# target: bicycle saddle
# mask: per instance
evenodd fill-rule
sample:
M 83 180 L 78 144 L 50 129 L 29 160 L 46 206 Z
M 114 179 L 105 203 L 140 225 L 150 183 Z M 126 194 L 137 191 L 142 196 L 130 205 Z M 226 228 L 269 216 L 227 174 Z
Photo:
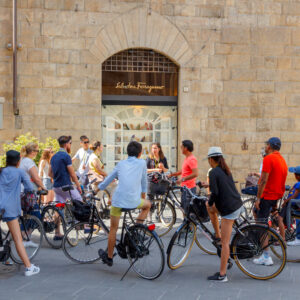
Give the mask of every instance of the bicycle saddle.
M 129 212 L 136 209 L 137 208 L 122 208 L 122 210 L 120 211 L 125 212 Z
M 62 192 L 63 190 L 64 192 L 73 190 L 75 188 L 71 185 L 66 185 L 68 186 L 63 186 L 62 188 Z
M 48 191 L 46 190 L 38 190 L 37 193 L 37 195 L 47 195 L 48 193 Z

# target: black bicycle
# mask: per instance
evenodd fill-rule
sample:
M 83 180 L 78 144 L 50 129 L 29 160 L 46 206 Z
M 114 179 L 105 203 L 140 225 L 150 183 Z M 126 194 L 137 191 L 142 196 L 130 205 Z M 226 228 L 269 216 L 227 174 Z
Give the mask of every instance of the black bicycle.
M 286 263 L 286 247 L 280 235 L 273 229 L 266 225 L 258 224 L 251 224 L 247 219 L 242 217 L 243 221 L 240 222 L 236 220 L 233 227 L 234 233 L 230 246 L 231 251 L 230 256 L 236 263 L 239 269 L 247 275 L 255 279 L 265 280 L 273 278 L 280 274 L 284 268 Z M 167 251 L 167 263 L 170 269 L 176 269 L 182 266 L 189 255 L 195 240 L 197 226 L 201 227 L 206 237 L 213 245 L 217 250 L 218 255 L 221 256 L 221 246 L 215 238 L 213 232 L 207 228 L 203 222 L 207 214 L 205 203 L 207 198 L 194 195 L 188 188 L 183 187 L 186 191 L 190 193 L 192 200 L 191 200 L 188 213 L 183 223 L 177 230 L 171 239 Z M 256 259 L 262 255 L 264 250 L 271 248 L 270 255 L 272 259 L 272 264 L 267 266 L 256 264 Z M 232 264 L 231 259 L 228 263 L 228 268 L 231 268 Z
M 156 233 L 154 224 L 147 226 L 146 225 L 133 223 L 128 215 L 131 214 L 132 209 L 123 209 L 124 214 L 120 240 L 117 243 L 116 248 L 118 255 L 124 259 L 128 259 L 130 266 L 122 278 L 123 279 L 127 272 L 132 268 L 140 277 L 151 280 L 160 276 L 164 269 L 165 259 L 162 242 Z M 92 263 L 100 259 L 98 252 L 99 249 L 107 249 L 108 236 L 109 230 L 101 218 L 96 206 L 95 201 L 101 200 L 92 194 L 86 196 L 88 202 L 82 206 L 77 215 L 75 210 L 74 214 L 80 222 L 70 227 L 65 234 L 63 241 L 63 250 L 66 256 L 73 261 L 79 263 Z

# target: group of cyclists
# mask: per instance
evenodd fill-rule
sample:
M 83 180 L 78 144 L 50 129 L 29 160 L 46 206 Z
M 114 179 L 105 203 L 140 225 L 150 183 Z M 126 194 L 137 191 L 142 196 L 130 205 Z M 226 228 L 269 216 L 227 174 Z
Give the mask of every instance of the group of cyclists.
M 72 159 L 70 155 L 72 142 L 72 136 L 62 136 L 58 138 L 59 150 L 55 153 L 50 149 L 45 150 L 38 168 L 33 160 L 39 152 L 37 144 L 31 143 L 25 146 L 21 154 L 17 151 L 11 150 L 6 153 L 6 167 L 0 169 L 0 212 L 2 211 L 2 221 L 6 222 L 15 244 L 17 251 L 25 266 L 25 275 L 29 276 L 39 273 L 40 269 L 29 261 L 25 249 L 28 245 L 24 243 L 18 219 L 21 214 L 20 194 L 29 191 L 41 189 L 48 190 L 48 195 L 43 198 L 45 202 L 53 201 L 65 203 L 71 196 L 72 200 L 83 201 L 82 194 L 88 182 L 92 182 L 94 194 L 109 188 L 112 196 L 109 200 L 110 210 L 110 224 L 107 248 L 99 249 L 99 256 L 105 265 L 112 266 L 117 233 L 120 219 L 123 209 L 139 209 L 139 214 L 135 223 L 144 223 L 151 208 L 153 197 L 162 187 L 158 184 L 155 175 L 157 173 L 168 173 L 167 178 L 178 177 L 176 184 L 186 188 L 181 191 L 181 206 L 185 216 L 188 212 L 191 200 L 196 192 L 196 180 L 198 176 L 198 160 L 193 154 L 194 146 L 192 141 L 184 140 L 181 144 L 181 151 L 185 158 L 181 169 L 170 174 L 167 160 L 159 143 L 152 143 L 149 156 L 146 161 L 141 159 L 142 151 L 142 144 L 132 140 L 127 147 L 128 158 L 119 162 L 110 174 L 105 171 L 101 156 L 103 147 L 100 141 L 90 142 L 87 136 L 80 136 L 81 147 Z M 201 186 L 208 189 L 209 196 L 206 206 L 207 212 L 214 230 L 214 243 L 220 245 L 221 253 L 220 271 L 209 277 L 208 280 L 224 282 L 228 281 L 227 271 L 230 254 L 230 242 L 233 225 L 243 212 L 243 202 L 235 184 L 231 171 L 226 162 L 221 147 L 210 147 L 206 158 L 210 166 L 207 181 L 202 181 Z M 253 213 L 257 223 L 268 223 L 269 214 L 277 208 L 278 200 L 282 198 L 285 192 L 285 185 L 288 169 L 286 162 L 280 153 L 281 143 L 280 138 L 272 137 L 265 144 L 265 155 L 259 177 L 257 196 Z M 278 216 L 279 230 L 284 240 L 286 223 L 290 224 L 290 215 L 291 207 L 300 205 L 300 166 L 288 170 L 294 174 L 297 181 L 288 197 L 283 204 L 283 208 Z M 253 260 L 253 264 L 271 266 L 273 262 L 269 252 L 269 248 L 265 247 L 261 256 Z M 293 246 L 300 245 L 300 230 L 297 226 L 297 234 L 296 239 L 288 243 Z M 63 240 L 63 233 L 57 230 L 53 239 Z M 75 171 L 72 163 L 79 159 L 79 169 Z M 63 187 L 74 185 L 76 188 L 67 190 Z

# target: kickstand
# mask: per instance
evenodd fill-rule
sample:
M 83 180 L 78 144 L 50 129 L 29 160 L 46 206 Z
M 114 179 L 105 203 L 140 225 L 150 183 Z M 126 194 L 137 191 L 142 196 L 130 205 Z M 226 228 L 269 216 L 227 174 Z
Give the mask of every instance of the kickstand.
M 120 280 L 121 282 L 123 280 L 129 271 L 137 260 L 139 258 L 136 258 L 130 265 L 129 267 L 124 274 Z

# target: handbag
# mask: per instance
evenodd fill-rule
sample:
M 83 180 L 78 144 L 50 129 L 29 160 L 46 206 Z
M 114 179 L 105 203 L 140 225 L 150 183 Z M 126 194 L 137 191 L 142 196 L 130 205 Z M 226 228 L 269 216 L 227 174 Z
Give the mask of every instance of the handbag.
M 34 192 L 30 191 L 31 192 L 23 192 L 21 195 L 21 207 L 23 211 L 24 212 L 26 213 L 32 210 L 37 203 L 37 198 Z

